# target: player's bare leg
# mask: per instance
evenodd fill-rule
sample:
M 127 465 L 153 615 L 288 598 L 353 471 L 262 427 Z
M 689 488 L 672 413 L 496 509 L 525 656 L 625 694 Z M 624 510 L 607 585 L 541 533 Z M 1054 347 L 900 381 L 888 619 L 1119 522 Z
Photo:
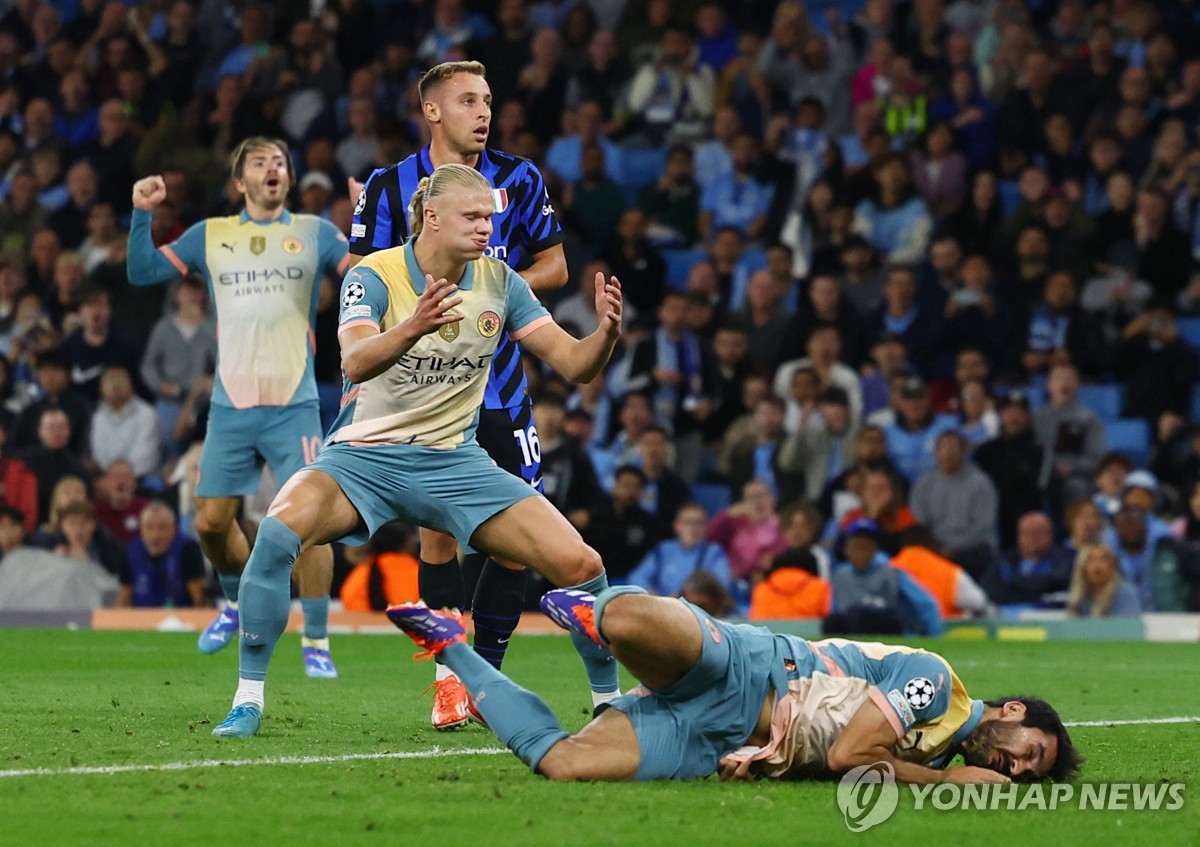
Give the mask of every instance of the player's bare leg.
M 635 778 L 641 759 L 639 743 L 631 720 L 627 714 L 616 709 L 608 709 L 574 735 L 559 741 L 543 756 L 537 766 L 537 772 L 554 781 L 627 781 Z
M 679 681 L 700 659 L 703 647 L 703 636 L 700 623 L 693 612 L 680 600 L 640 594 L 620 594 L 605 604 L 602 617 L 598 624 L 601 636 L 618 661 L 644 685 L 652 690 L 662 690 Z
M 286 627 L 290 603 L 289 581 L 293 564 L 303 554 L 355 530 L 362 523 L 358 513 L 332 477 L 317 470 L 301 470 L 290 479 L 276 497 L 260 527 L 243 576 L 241 591 L 241 636 L 239 654 L 239 684 L 229 716 L 214 730 L 214 734 L 231 737 L 245 737 L 256 734 L 261 721 L 266 671 L 276 643 Z
M 203 552 L 215 569 L 228 603 L 201 634 L 197 645 L 203 653 L 214 653 L 226 647 L 236 639 L 239 623 L 238 601 L 241 575 L 249 555 L 250 547 L 247 537 L 236 519 L 241 500 L 237 497 L 197 497 L 196 529 Z
M 575 588 L 595 595 L 608 587 L 600 555 L 585 543 L 575 528 L 543 496 L 526 497 L 493 517 L 478 527 L 471 540 L 471 546 L 489 553 L 497 561 L 519 562 L 539 573 L 556 586 Z M 620 694 L 617 666 L 611 654 L 580 634 L 572 632 L 572 641 L 583 661 L 591 689 L 594 709 L 601 710 Z

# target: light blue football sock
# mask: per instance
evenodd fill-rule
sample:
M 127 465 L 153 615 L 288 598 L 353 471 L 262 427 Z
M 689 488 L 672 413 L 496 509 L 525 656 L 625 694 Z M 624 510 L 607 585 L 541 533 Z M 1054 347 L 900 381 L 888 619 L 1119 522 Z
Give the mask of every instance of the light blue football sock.
M 582 659 L 591 689 L 595 694 L 613 694 L 619 690 L 618 664 L 610 652 L 603 647 L 599 646 L 586 636 L 572 631 L 570 637 L 573 644 Z M 596 596 L 609 587 L 605 573 L 579 585 L 565 587 L 570 589 L 583 591 Z
M 317 598 L 301 598 L 300 602 L 304 616 L 303 637 L 309 639 L 323 639 L 327 637 L 328 633 L 327 629 L 330 600 L 329 596 Z
M 227 600 L 232 603 L 238 603 L 240 583 L 242 578 L 240 574 L 234 575 L 218 574 L 220 584 Z
M 536 694 L 524 689 L 505 676 L 465 643 L 454 643 L 439 653 L 471 694 L 476 708 L 498 738 L 535 772 L 541 760 L 555 744 L 568 736 L 551 710 Z
M 268 517 L 262 521 L 248 562 L 242 577 L 239 606 L 241 630 L 239 646 L 239 678 L 263 681 L 276 643 L 286 628 L 290 607 L 290 575 L 301 545 L 299 536 L 278 519 Z

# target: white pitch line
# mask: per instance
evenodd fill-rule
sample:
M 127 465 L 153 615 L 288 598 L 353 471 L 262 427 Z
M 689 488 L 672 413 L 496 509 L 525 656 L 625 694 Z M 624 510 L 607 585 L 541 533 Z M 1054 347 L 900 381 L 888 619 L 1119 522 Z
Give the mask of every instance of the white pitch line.
M 1064 726 L 1069 728 L 1076 727 L 1098 727 L 1144 725 L 1181 724 L 1200 723 L 1200 716 L 1176 716 L 1174 717 L 1116 720 L 1064 722 Z
M 508 754 L 504 748 L 466 748 L 446 749 L 435 747 L 424 751 L 348 754 L 333 756 L 302 756 L 225 760 L 207 760 L 171 763 L 0 770 L 0 778 L 13 778 L 37 776 L 103 775 L 154 772 L 173 772 L 197 769 L 281 765 L 330 764 L 358 761 L 438 759 L 463 756 Z M 1158 718 L 1065 722 L 1067 728 L 1200 723 L 1200 716 L 1175 716 Z
M 224 760 L 209 760 L 155 764 L 95 766 L 0 770 L 0 778 L 36 776 L 87 775 L 103 775 L 150 772 L 166 772 L 219 767 L 239 767 L 268 765 L 325 764 L 359 761 L 450 758 L 467 755 L 495 755 L 509 752 L 502 748 L 469 748 L 445 749 L 435 747 L 425 751 L 348 754 L 333 756 L 298 756 L 252 759 Z

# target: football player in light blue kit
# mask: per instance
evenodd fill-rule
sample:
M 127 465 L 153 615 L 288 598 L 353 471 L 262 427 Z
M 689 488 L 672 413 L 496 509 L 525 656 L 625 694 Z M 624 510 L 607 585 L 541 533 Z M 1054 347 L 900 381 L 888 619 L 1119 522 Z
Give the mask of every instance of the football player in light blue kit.
M 542 597 L 542 609 L 560 625 L 609 649 L 641 683 L 573 736 L 568 734 L 542 700 L 513 682 L 467 647 L 460 613 L 409 603 L 388 607 L 390 619 L 430 655 L 440 655 L 466 685 L 478 713 L 504 743 L 535 772 L 555 780 L 609 781 L 702 778 L 717 773 L 724 779 L 798 779 L 826 777 L 864 766 L 886 765 L 898 781 L 918 784 L 1069 780 L 1082 761 L 1054 708 L 1038 698 L 1021 696 L 985 701 L 972 699 L 949 664 L 936 654 L 903 646 L 832 639 L 815 642 L 758 627 L 724 623 L 680 599 L 653 597 L 636 586 L 619 586 L 594 595 L 577 590 L 552 590 Z M 949 766 L 961 754 L 964 765 Z
M 284 205 L 295 175 L 285 142 L 256 136 L 242 142 L 232 155 L 232 175 L 247 207 L 239 216 L 209 218 L 192 226 L 173 243 L 155 249 L 150 234 L 151 213 L 166 197 L 165 183 L 159 175 L 138 180 L 133 189 L 133 214 L 127 254 L 128 279 L 135 286 L 158 284 L 192 272 L 205 277 L 217 316 L 218 360 L 208 430 L 200 462 L 196 524 L 203 550 L 217 571 L 229 604 L 199 637 L 199 650 L 211 654 L 229 645 L 239 628 L 239 588 L 250 545 L 236 519 L 241 497 L 257 492 L 264 461 L 281 484 L 316 457 L 322 436 L 313 360 L 315 345 L 314 324 L 322 274 L 340 277 L 348 265 L 347 239 L 335 226 L 314 216 L 290 213 Z M 307 551 L 296 570 L 305 619 L 302 649 L 307 676 L 319 678 L 338 676 L 329 652 L 327 625 L 332 569 L 332 552 L 325 546 Z
M 239 683 L 229 715 L 213 732 L 217 736 L 244 737 L 256 734 L 261 724 L 267 664 L 288 617 L 288 576 L 296 558 L 317 545 L 341 538 L 361 544 L 381 525 L 395 519 L 449 533 L 464 547 L 530 566 L 555 584 L 595 593 L 608 587 L 602 562 L 566 519 L 531 485 L 498 467 L 474 438 L 492 358 L 504 332 L 571 381 L 588 382 L 603 370 L 619 337 L 622 300 L 618 280 L 597 275 L 595 302 L 599 325 L 590 336 L 578 341 L 557 326 L 523 279 L 503 262 L 483 255 L 492 232 L 495 204 L 491 185 L 475 168 L 447 163 L 419 183 L 409 214 L 414 236 L 402 246 L 374 252 L 347 274 L 341 290 L 339 327 L 344 383 L 341 411 L 316 462 L 294 476 L 277 495 L 261 525 L 243 577 Z M 587 667 L 611 667 L 613 657 L 585 638 L 576 644 Z

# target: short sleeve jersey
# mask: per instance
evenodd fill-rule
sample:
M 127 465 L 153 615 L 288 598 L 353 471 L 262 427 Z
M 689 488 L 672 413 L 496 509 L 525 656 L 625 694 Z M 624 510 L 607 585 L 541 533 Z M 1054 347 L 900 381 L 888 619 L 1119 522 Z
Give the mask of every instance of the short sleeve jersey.
M 425 335 L 386 372 L 356 385 L 345 381 L 341 409 L 328 438 L 329 443 L 400 444 L 449 449 L 473 440 L 487 378 L 499 342 L 506 333 L 516 341 L 553 320 L 525 281 L 505 263 L 485 256 L 468 264 L 458 287 L 463 303 L 454 310 L 465 318 Z M 356 326 L 372 326 L 384 333 L 410 317 L 423 290 L 425 276 L 419 266 L 410 243 L 371 254 L 347 273 L 341 290 L 339 333 Z
M 176 241 L 155 250 L 150 238 L 150 213 L 135 209 L 131 226 L 128 266 L 130 281 L 136 285 L 165 281 L 178 274 L 197 273 L 205 278 L 216 313 L 218 353 L 213 403 L 240 408 L 318 403 L 314 369 L 315 336 L 313 330 L 323 273 L 340 278 L 348 266 L 347 239 L 333 224 L 311 215 L 286 212 L 275 221 L 255 221 L 244 212 L 236 216 L 210 218 L 192 225 Z

